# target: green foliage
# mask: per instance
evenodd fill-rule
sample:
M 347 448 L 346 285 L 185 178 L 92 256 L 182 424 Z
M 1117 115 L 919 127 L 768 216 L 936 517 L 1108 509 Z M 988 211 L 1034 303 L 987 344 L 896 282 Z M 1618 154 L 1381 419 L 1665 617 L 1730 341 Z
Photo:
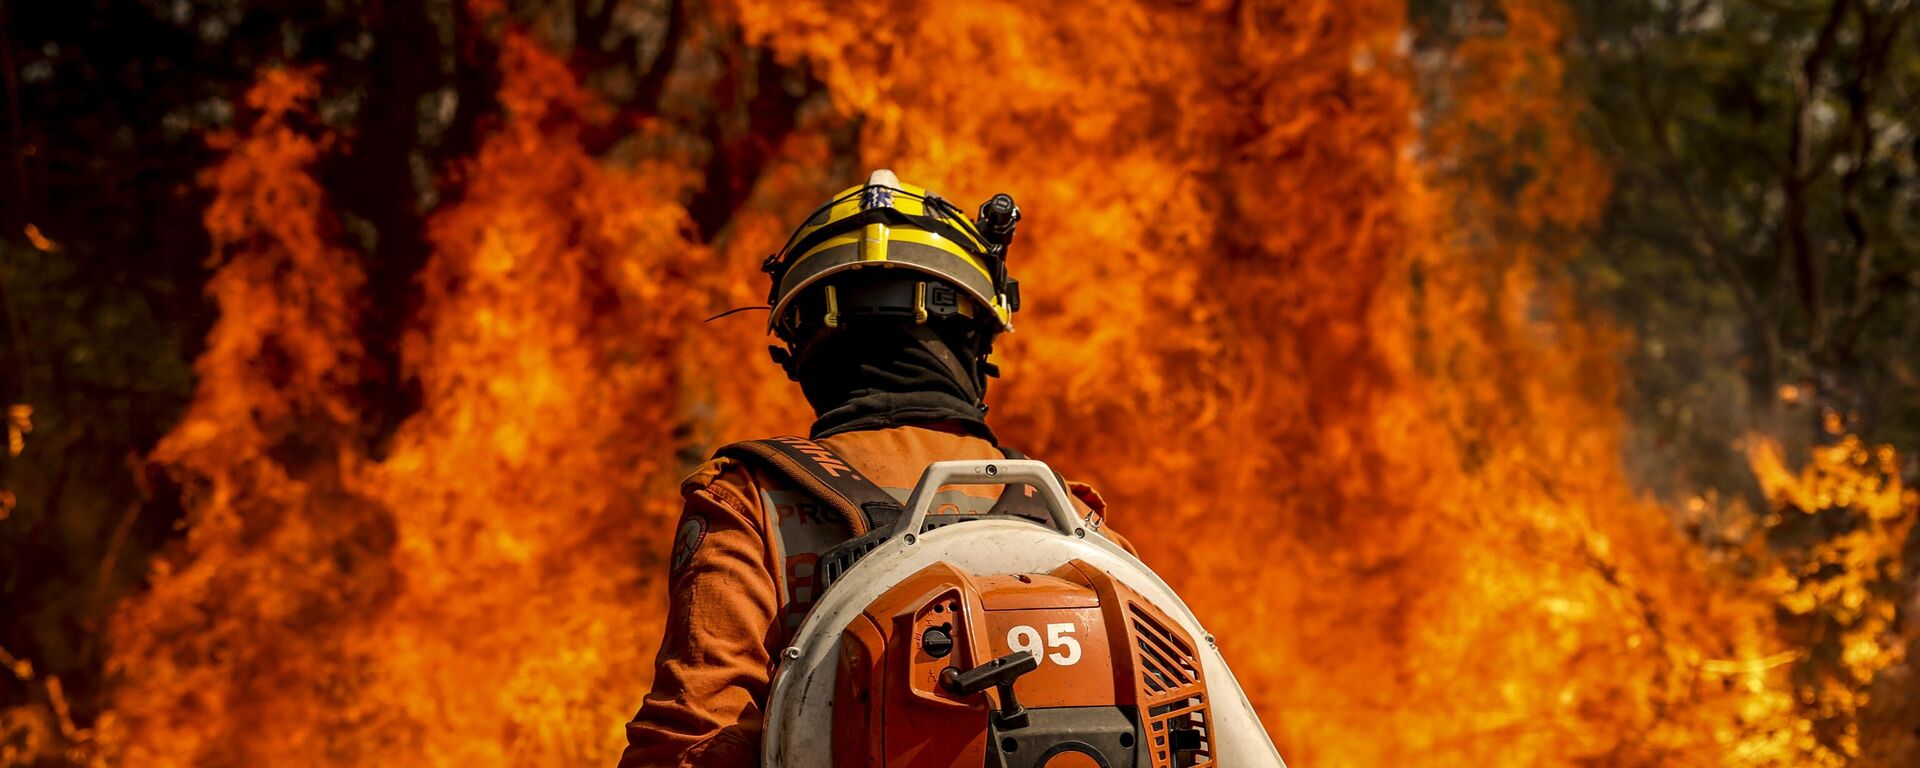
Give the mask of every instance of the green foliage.
M 1920 36 L 1915 33 L 1916 4 L 1902 0 L 1579 0 L 1574 75 L 1587 99 L 1589 136 L 1615 171 L 1615 189 L 1605 220 L 1575 265 L 1592 297 L 1635 330 L 1633 412 L 1639 422 L 1638 464 L 1679 470 L 1646 474 L 1667 489 L 1690 487 L 1740 488 L 1746 475 L 1737 441 L 1750 430 L 1779 435 L 1801 450 L 1817 441 L 1828 409 L 1870 440 L 1920 446 L 1920 378 L 1913 367 L 1920 345 L 1920 178 L 1916 168 L 1920 90 Z
M 192 327 L 164 322 L 153 298 L 177 292 L 197 293 L 197 285 L 128 285 L 120 276 L 99 274 L 88 262 L 54 242 L 50 251 L 0 241 L 0 318 L 14 353 L 4 363 L 5 407 L 11 407 L 15 444 L 0 452 L 0 487 L 12 502 L 0 517 L 0 613 L 9 617 L 0 645 L 18 666 L 0 679 L 1 698 L 26 702 L 54 695 L 45 685 L 56 678 L 69 696 L 90 697 L 94 692 L 102 650 L 97 633 L 114 599 L 141 579 L 149 554 L 172 535 L 166 505 L 152 505 L 137 448 L 157 440 L 185 400 L 192 383 L 185 336 Z

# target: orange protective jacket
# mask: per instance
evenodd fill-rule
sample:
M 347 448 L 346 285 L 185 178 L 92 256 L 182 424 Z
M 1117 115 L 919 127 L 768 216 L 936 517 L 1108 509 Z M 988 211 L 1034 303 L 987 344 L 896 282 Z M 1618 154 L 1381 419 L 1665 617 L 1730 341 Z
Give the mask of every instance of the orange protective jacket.
M 677 527 L 670 565 L 670 608 L 651 691 L 627 729 L 629 744 L 620 761 L 621 768 L 649 766 L 748 768 L 758 765 L 763 715 L 774 659 L 817 596 L 813 568 L 820 553 L 850 536 L 843 522 L 777 476 L 726 457 L 704 463 L 681 484 L 685 507 Z M 819 440 L 903 503 L 928 463 L 944 460 L 1004 458 L 991 442 L 957 431 L 909 426 L 838 434 Z M 1001 488 L 986 486 L 955 486 L 941 489 L 933 514 L 984 513 L 992 507 Z M 1068 482 L 1081 514 L 1100 526 L 1105 504 L 1089 485 Z M 1133 547 L 1108 529 L 1104 533 L 1131 552 Z

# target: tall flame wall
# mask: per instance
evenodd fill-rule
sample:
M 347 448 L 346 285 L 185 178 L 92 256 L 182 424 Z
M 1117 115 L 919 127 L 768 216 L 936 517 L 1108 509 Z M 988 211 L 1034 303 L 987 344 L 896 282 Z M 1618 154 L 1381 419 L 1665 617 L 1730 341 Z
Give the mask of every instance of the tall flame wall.
M 1702 673 L 1700 660 L 1764 657 L 1770 603 L 1710 576 L 1658 507 L 1633 495 L 1620 469 L 1613 338 L 1535 276 L 1558 260 L 1551 235 L 1591 223 L 1606 195 L 1606 170 L 1574 139 L 1556 51 L 1565 16 L 1547 0 L 1509 0 L 1506 32 L 1461 46 L 1445 113 L 1422 111 L 1402 5 L 1392 0 L 1089 2 L 1069 12 L 1008 0 L 912 4 L 721 0 L 718 13 L 784 62 L 805 63 L 833 95 L 828 114 L 784 138 L 746 205 L 713 244 L 695 242 L 684 202 L 698 181 L 686 159 L 665 148 L 616 164 L 587 152 L 580 138 L 606 111 L 534 34 L 505 26 L 500 99 L 507 116 L 469 161 L 460 193 L 433 215 L 421 314 L 400 342 L 424 400 L 378 456 L 354 440 L 360 256 L 339 242 L 309 165 L 332 145 L 288 121 L 317 95 L 305 73 L 268 70 L 250 98 L 261 119 L 223 140 L 228 158 L 207 173 L 218 272 L 209 289 L 219 306 L 192 409 L 153 456 L 189 483 L 186 539 L 114 622 L 116 707 L 99 728 L 116 761 L 130 765 L 609 764 L 646 687 L 665 607 L 661 586 L 680 473 L 719 441 L 805 429 L 805 403 L 768 362 L 756 320 L 699 321 L 709 311 L 762 296 L 758 261 L 823 193 L 848 183 L 828 167 L 889 167 L 958 201 L 1010 191 L 1029 215 L 1013 258 L 1027 298 L 991 398 L 1002 435 L 1104 491 L 1115 520 L 1211 626 L 1285 755 L 1301 766 L 1651 764 L 1679 755 L 1746 753 L 1791 760 L 1796 715 L 1776 679 L 1754 669 Z M 1514 190 L 1458 168 L 1491 146 L 1532 179 Z M 838 156 L 821 123 L 859 114 L 857 157 Z M 673 147 L 672 126 L 645 124 L 639 145 Z

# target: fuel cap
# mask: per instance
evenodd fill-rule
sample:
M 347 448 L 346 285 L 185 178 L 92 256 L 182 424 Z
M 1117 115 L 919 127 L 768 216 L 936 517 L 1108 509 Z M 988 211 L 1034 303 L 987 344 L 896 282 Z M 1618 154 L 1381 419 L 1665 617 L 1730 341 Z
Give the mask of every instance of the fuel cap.
M 944 658 L 952 651 L 953 641 L 949 633 L 940 627 L 930 627 L 923 633 L 922 646 L 926 653 L 933 658 Z

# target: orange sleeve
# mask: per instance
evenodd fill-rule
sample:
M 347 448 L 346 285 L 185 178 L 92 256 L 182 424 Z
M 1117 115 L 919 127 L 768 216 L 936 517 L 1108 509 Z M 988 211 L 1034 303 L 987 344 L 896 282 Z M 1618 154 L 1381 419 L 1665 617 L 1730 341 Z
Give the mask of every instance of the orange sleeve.
M 620 768 L 660 767 L 751 768 L 758 765 L 765 696 L 768 692 L 778 600 L 774 575 L 769 568 L 768 534 L 744 471 L 726 471 L 722 462 L 712 462 L 682 485 L 685 504 L 676 532 L 669 580 L 670 608 L 651 691 L 627 730 L 629 744 L 619 762 Z
M 1082 513 L 1092 520 L 1098 520 L 1093 524 L 1107 538 L 1138 559 L 1140 554 L 1131 542 L 1110 526 L 1111 521 L 1106 503 L 1100 493 L 1089 484 L 1076 481 L 1068 481 L 1067 486 L 1074 499 L 1083 506 Z
M 1121 535 L 1118 531 L 1109 527 L 1101 529 L 1101 534 L 1116 544 L 1124 550 L 1136 558 L 1142 558 L 1136 547 L 1125 537 Z

